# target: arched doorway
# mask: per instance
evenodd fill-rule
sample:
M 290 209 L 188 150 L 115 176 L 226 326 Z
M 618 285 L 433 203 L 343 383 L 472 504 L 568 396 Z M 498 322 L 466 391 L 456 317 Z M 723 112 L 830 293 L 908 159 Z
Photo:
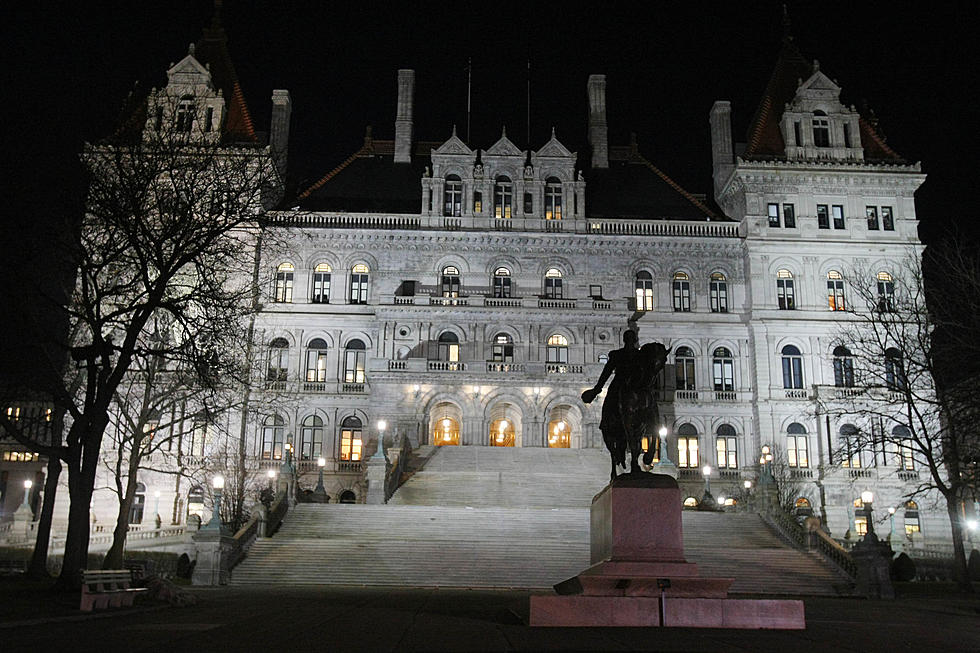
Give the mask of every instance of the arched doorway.
M 352 504 L 356 503 L 356 496 L 354 492 L 350 490 L 344 490 L 339 497 L 339 503 L 346 504 Z
M 552 409 L 549 414 L 549 420 L 547 426 L 546 440 L 548 448 L 572 448 L 573 435 L 576 435 L 577 416 L 573 415 L 569 407 L 565 405 L 560 405 Z
M 518 440 L 521 429 L 521 414 L 518 408 L 513 404 L 503 402 L 495 405 L 490 412 L 488 440 L 490 446 L 507 447 L 519 446 Z
M 438 446 L 452 446 L 462 444 L 461 437 L 461 428 L 462 416 L 459 407 L 449 402 L 441 402 L 434 407 L 430 414 L 431 444 Z

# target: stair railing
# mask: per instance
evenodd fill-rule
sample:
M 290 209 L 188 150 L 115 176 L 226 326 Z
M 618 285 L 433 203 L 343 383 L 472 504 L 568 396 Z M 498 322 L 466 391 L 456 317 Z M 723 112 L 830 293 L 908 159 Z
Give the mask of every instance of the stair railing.
M 248 550 L 254 542 L 258 535 L 260 519 L 258 515 L 254 515 L 233 535 L 233 544 L 229 556 L 229 571 L 234 569 L 245 557 Z
M 386 504 L 397 490 L 401 483 L 401 479 L 407 468 L 408 461 L 411 453 L 411 444 L 406 434 L 403 433 L 400 444 L 400 451 L 395 464 L 388 469 L 385 481 L 385 485 L 384 500 Z
M 284 492 L 277 496 L 267 512 L 264 537 L 271 537 L 278 529 L 288 511 L 289 503 L 287 494 Z
M 820 528 L 807 529 L 800 525 L 794 517 L 778 506 L 773 506 L 770 510 L 760 514 L 764 521 L 777 531 L 782 537 L 799 548 L 808 551 L 816 551 L 842 574 L 851 579 L 855 579 L 857 575 L 857 567 L 851 555 L 839 544 Z

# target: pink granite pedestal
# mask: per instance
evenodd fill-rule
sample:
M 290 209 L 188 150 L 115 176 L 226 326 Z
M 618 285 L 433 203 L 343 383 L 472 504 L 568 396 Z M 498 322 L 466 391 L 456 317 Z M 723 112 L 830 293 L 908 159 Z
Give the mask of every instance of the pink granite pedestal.
M 594 497 L 591 512 L 591 566 L 575 577 L 554 585 L 557 594 L 531 595 L 529 625 L 534 626 L 655 626 L 762 629 L 804 629 L 805 625 L 803 602 L 798 600 L 759 600 L 726 598 L 733 578 L 705 578 L 699 576 L 697 565 L 684 560 L 683 549 L 680 491 L 674 478 L 668 476 L 642 473 L 621 476 Z

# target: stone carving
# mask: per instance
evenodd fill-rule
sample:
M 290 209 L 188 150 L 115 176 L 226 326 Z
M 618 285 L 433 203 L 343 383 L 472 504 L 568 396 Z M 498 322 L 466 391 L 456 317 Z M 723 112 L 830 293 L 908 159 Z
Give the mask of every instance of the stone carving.
M 603 402 L 600 426 L 604 442 L 611 455 L 611 481 L 617 478 L 617 465 L 626 468 L 626 450 L 630 451 L 630 473 L 642 472 L 638 459 L 642 452 L 641 443 L 648 430 L 653 434 L 659 421 L 659 412 L 654 391 L 659 374 L 664 368 L 670 350 L 661 343 L 648 343 L 639 348 L 636 332 L 628 329 L 623 335 L 624 346 L 609 353 L 608 360 L 595 386 L 581 395 L 583 402 L 591 403 L 602 390 L 609 377 L 615 375 Z M 645 455 L 644 463 L 649 464 L 652 460 L 653 446 L 648 454 L 649 461 Z

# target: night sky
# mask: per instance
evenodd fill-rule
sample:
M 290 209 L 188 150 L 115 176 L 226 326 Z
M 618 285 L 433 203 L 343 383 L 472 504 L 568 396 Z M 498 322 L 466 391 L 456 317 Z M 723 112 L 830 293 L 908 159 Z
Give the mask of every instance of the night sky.
M 606 73 L 611 144 L 625 144 L 633 131 L 645 156 L 692 192 L 710 192 L 708 110 L 716 98 L 733 101 L 734 137 L 741 141 L 781 47 L 781 3 L 466 3 L 428 2 L 398 7 L 368 2 L 227 2 L 222 12 L 230 50 L 258 130 L 267 130 L 271 89 L 288 88 L 293 96 L 290 173 L 293 187 L 315 180 L 359 148 L 369 123 L 378 139 L 393 137 L 397 68 L 416 68 L 416 137 L 425 140 L 447 139 L 454 123 L 465 138 L 467 60 L 472 57 L 472 146 L 487 148 L 497 140 L 503 123 L 517 146 L 526 146 L 527 61 L 531 59 L 531 147 L 537 149 L 548 139 L 552 125 L 569 148 L 585 152 L 587 76 Z M 22 287 L 49 266 L 48 235 L 80 210 L 83 188 L 76 157 L 83 144 L 109 135 L 132 84 L 162 86 L 168 65 L 181 59 L 212 17 L 211 1 L 77 3 L 65 10 L 48 3 L 6 3 L 1 24 L 5 57 L 3 88 L 5 196 L 1 256 L 7 275 Z M 910 161 L 921 161 L 929 179 L 918 193 L 918 213 L 926 240 L 951 223 L 975 229 L 974 148 L 977 118 L 978 4 L 789 2 L 792 33 L 802 53 L 842 86 L 844 103 L 871 106 L 889 145 Z M 13 310 L 18 300 L 13 296 L 4 305 Z

